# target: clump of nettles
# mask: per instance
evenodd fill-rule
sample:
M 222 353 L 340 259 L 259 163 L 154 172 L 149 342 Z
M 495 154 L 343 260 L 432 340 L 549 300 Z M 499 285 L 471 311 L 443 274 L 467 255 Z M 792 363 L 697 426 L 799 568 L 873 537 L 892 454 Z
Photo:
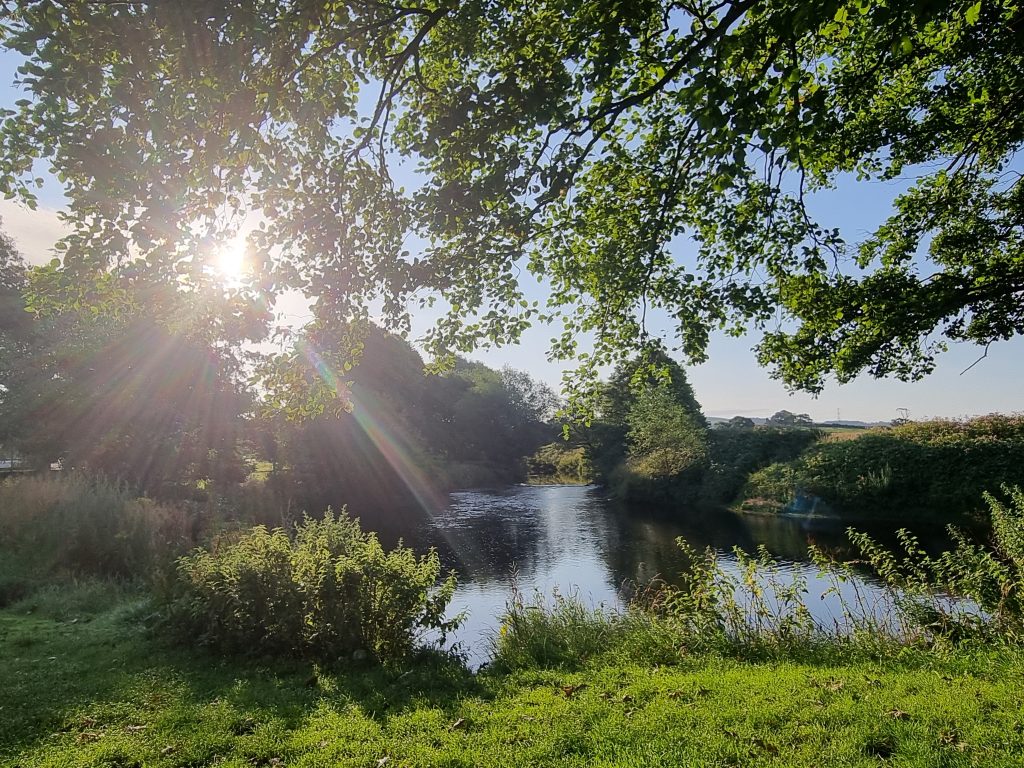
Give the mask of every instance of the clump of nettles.
M 322 519 L 304 518 L 292 531 L 257 526 L 207 549 L 199 549 L 178 561 L 178 582 L 169 606 L 169 618 L 179 628 L 223 651 L 265 654 L 293 654 L 325 660 L 366 654 L 383 661 L 400 658 L 410 653 L 423 633 L 432 632 L 442 637 L 457 624 L 444 616 L 456 585 L 454 573 L 442 577 L 440 561 L 434 550 L 419 556 L 404 546 L 386 552 L 374 534 L 361 531 L 358 521 L 328 511 Z

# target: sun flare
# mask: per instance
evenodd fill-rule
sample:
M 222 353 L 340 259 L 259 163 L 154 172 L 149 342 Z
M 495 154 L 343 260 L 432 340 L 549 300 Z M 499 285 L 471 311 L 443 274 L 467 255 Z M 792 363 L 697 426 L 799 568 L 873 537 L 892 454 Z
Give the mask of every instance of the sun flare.
M 216 251 L 214 262 L 214 267 L 218 275 L 225 284 L 231 286 L 237 286 L 242 282 L 248 270 L 247 243 L 245 236 L 238 235 L 225 243 Z

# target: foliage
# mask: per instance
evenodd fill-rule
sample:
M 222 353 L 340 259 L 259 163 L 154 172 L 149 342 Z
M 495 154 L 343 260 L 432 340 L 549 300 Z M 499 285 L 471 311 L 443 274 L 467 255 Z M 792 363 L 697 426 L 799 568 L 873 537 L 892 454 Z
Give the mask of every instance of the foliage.
M 820 431 L 805 429 L 794 429 L 740 424 L 736 427 L 730 422 L 729 426 L 716 428 L 709 432 L 709 466 L 702 482 L 701 497 L 704 502 L 714 504 L 730 504 L 736 499 L 750 475 L 774 463 L 791 461 L 823 437 Z
M 199 485 L 221 488 L 240 483 L 249 471 L 241 455 L 245 416 L 252 411 L 252 401 L 244 386 L 244 364 L 224 340 L 246 338 L 225 327 L 233 324 L 204 314 L 204 307 L 175 295 L 175 290 L 123 277 L 121 286 L 145 306 L 105 314 L 81 302 L 48 314 L 26 313 L 32 291 L 46 290 L 53 268 L 40 268 L 25 274 L 16 291 L 7 297 L 16 303 L 18 316 L 0 331 L 0 351 L 4 352 L 0 375 L 0 433 L 38 468 L 47 469 L 52 462 L 125 481 L 139 491 L 157 497 L 178 496 Z
M 656 387 L 648 390 L 637 397 L 628 414 L 627 456 L 625 462 L 615 469 L 612 478 L 613 487 L 623 498 L 658 499 L 664 502 L 684 502 L 692 497 L 692 489 L 699 484 L 708 463 L 708 444 L 707 431 L 701 419 L 675 400 L 667 387 Z
M 194 543 L 196 534 L 191 516 L 184 510 L 137 497 L 123 485 L 101 480 L 90 480 L 79 474 L 61 474 L 57 477 L 27 476 L 0 484 L 0 558 L 19 564 L 19 578 L 30 586 L 56 578 L 71 576 L 117 576 L 147 581 L 156 577 L 161 567 Z
M 691 361 L 703 360 L 712 329 L 740 330 L 750 321 L 774 328 L 760 347 L 760 358 L 790 385 L 817 392 L 830 372 L 844 382 L 862 371 L 912 380 L 930 371 L 944 338 L 986 345 L 1022 332 L 1021 177 L 1013 168 L 1022 141 L 1020 8 L 1012 2 L 875 3 L 710 2 L 568 3 L 564 0 L 402 6 L 383 0 L 350 5 L 302 0 L 170 6 L 160 3 L 56 3 L 36 0 L 4 4 L 3 45 L 26 57 L 18 78 L 28 96 L 7 112 L 0 134 L 0 190 L 31 201 L 34 162 L 48 160 L 70 199 L 62 272 L 84 279 L 138 254 L 137 270 L 199 283 L 217 245 L 230 240 L 247 212 L 259 212 L 263 223 L 249 236 L 251 271 L 238 293 L 261 298 L 297 288 L 315 300 L 313 333 L 378 312 L 389 328 L 408 330 L 410 308 L 441 295 L 447 308 L 427 338 L 431 350 L 444 357 L 484 342 L 513 342 L 538 318 L 562 323 L 551 354 L 578 362 L 589 376 L 649 343 L 648 312 L 667 311 L 680 347 Z M 853 247 L 811 213 L 806 199 L 853 175 L 862 180 L 908 179 L 890 215 Z M 547 307 L 527 299 L 524 271 L 552 286 Z M 681 237 L 692 243 L 692 259 L 673 258 Z M 406 252 L 410 232 L 427 244 L 415 255 Z M 579 354 L 578 338 L 592 333 L 594 352 Z M 38 306 L 64 298 L 38 293 Z
M 258 526 L 231 539 L 220 541 L 210 550 L 199 550 L 179 560 L 179 591 L 170 604 L 170 619 L 203 641 L 225 651 L 309 656 L 329 661 L 360 652 L 384 660 L 398 659 L 410 653 L 419 634 L 429 630 L 445 632 L 456 624 L 443 616 L 455 588 L 454 573 L 438 583 L 441 567 L 435 551 L 419 557 L 403 546 L 386 553 L 374 534 L 362 532 L 357 521 L 327 512 L 320 521 L 307 517 L 290 532 Z
M 706 427 L 706 422 L 684 368 L 666 352 L 662 345 L 650 345 L 640 354 L 623 362 L 615 368 L 608 382 L 603 388 L 598 417 L 601 421 L 613 426 L 628 429 L 631 412 L 638 400 L 654 390 L 661 390 L 661 399 L 679 406 L 691 415 L 699 426 Z
M 598 478 L 623 497 L 662 505 L 683 506 L 697 504 L 716 507 L 733 501 L 751 474 L 775 462 L 791 461 L 823 435 L 816 430 L 791 428 L 801 421 L 796 417 L 784 420 L 788 426 L 757 426 L 743 416 L 709 430 L 684 370 L 663 352 L 656 350 L 646 359 L 640 357 L 616 369 L 605 388 L 596 423 L 578 432 L 577 439 L 587 447 Z
M 756 426 L 754 421 L 748 417 L 740 416 L 736 416 L 729 419 L 725 426 L 735 429 L 751 429 Z
M 458 360 L 450 370 L 440 374 L 426 374 L 420 354 L 407 342 L 371 325 L 366 331 L 359 360 L 347 371 L 344 389 L 350 410 L 309 416 L 298 422 L 266 413 L 254 426 L 258 432 L 256 452 L 274 460 L 263 487 L 278 500 L 277 507 L 300 510 L 318 510 L 344 504 L 368 520 L 399 501 L 442 506 L 449 488 L 504 484 L 525 479 L 524 459 L 553 438 L 556 428 L 548 423 L 556 402 L 551 390 L 524 372 L 506 368 L 498 372 L 482 364 Z
M 11 409 L 12 387 L 19 375 L 31 343 L 31 324 L 29 315 L 25 310 L 24 294 L 28 281 L 28 265 L 16 250 L 12 241 L 0 232 L 0 444 L 8 447 L 19 435 L 19 429 Z
M 543 445 L 527 459 L 528 476 L 531 483 L 571 483 L 586 484 L 594 481 L 594 471 L 584 446 L 559 442 Z
M 645 353 L 618 366 L 603 389 L 597 421 L 581 431 L 580 440 L 588 446 L 588 452 L 599 479 L 607 483 L 622 497 L 661 503 L 692 499 L 692 490 L 699 482 L 707 462 L 707 424 L 684 371 L 659 345 L 648 347 Z
M 900 557 L 880 546 L 868 535 L 851 530 L 850 538 L 877 574 L 888 584 L 899 590 L 904 610 L 922 622 L 928 630 L 937 634 L 958 637 L 981 633 L 993 638 L 1014 642 L 1024 641 L 1024 490 L 1003 486 L 1008 503 L 986 493 L 985 498 L 991 514 L 991 542 L 979 544 L 962 531 L 950 526 L 950 533 L 955 546 L 937 556 L 930 556 L 922 550 L 916 538 L 904 530 L 899 534 L 904 551 Z M 968 599 L 979 611 L 965 610 L 963 605 L 949 598 Z
M 768 419 L 768 424 L 781 427 L 809 427 L 813 425 L 813 421 L 808 414 L 794 414 L 786 410 L 782 410 L 774 414 Z
M 365 513 L 417 495 L 439 500 L 444 489 L 467 478 L 462 466 L 472 463 L 498 483 L 523 479 L 522 459 L 553 438 L 554 428 L 547 423 L 557 405 L 552 391 L 525 373 L 460 361 L 445 375 L 426 375 L 420 355 L 407 342 L 367 325 L 359 364 L 349 367 L 347 385 L 333 377 L 336 403 L 343 395 L 348 407 L 290 422 L 272 407 L 261 413 L 250 388 L 248 358 L 235 354 L 216 329 L 199 333 L 202 309 L 177 305 L 183 316 L 178 328 L 133 309 L 112 316 L 84 308 L 37 316 L 24 311 L 26 287 L 41 276 L 27 273 L 12 255 L 10 275 L 13 320 L 0 333 L 0 437 L 42 470 L 58 459 L 67 467 L 120 480 L 152 498 L 205 501 L 212 505 L 262 495 L 274 516 L 289 508 L 300 512 L 348 503 Z M 271 463 L 260 490 L 239 487 L 260 459 Z M 155 302 L 152 313 L 170 312 L 171 298 L 134 285 L 133 294 L 150 292 Z M 431 481 L 422 487 L 407 488 L 409 473 Z
M 843 514 L 854 515 L 934 518 L 941 515 L 966 515 L 978 509 L 984 492 L 1005 483 L 1020 484 L 1024 479 L 1024 417 L 993 415 L 974 419 L 915 422 L 895 427 L 865 430 L 855 439 L 841 441 L 827 440 L 819 442 L 793 461 L 768 467 L 752 475 L 742 494 L 743 503 L 765 501 L 777 509 L 790 503 L 797 495 L 819 498 Z

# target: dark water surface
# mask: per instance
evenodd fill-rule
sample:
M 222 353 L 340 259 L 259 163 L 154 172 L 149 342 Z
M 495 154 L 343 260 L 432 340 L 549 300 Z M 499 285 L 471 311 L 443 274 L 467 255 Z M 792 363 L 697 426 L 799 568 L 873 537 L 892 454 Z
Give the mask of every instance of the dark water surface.
M 449 612 L 467 615 L 455 638 L 474 665 L 484 661 L 514 585 L 530 599 L 535 591 L 550 597 L 553 591 L 577 595 L 590 606 L 621 607 L 630 584 L 643 584 L 656 577 L 672 582 L 686 565 L 675 539 L 682 537 L 698 550 L 710 546 L 721 552 L 721 564 L 728 569 L 736 569 L 735 546 L 751 553 L 761 544 L 779 561 L 783 578 L 805 577 L 808 583 L 808 605 L 817 620 L 827 623 L 842 615 L 839 596 L 828 592 L 835 582 L 820 578 L 817 567 L 808 562 L 807 547 L 812 544 L 843 557 L 851 554 L 843 522 L 815 518 L 739 515 L 725 511 L 697 514 L 685 510 L 656 514 L 621 507 L 601 488 L 593 486 L 516 486 L 498 490 L 461 491 L 451 494 L 451 502 L 442 512 L 416 520 L 408 519 L 401 533 L 407 544 L 419 550 L 436 547 L 446 568 L 456 569 L 460 583 Z M 854 589 L 869 598 L 880 589 L 867 575 L 839 587 L 849 596 Z M 889 542 L 898 523 L 868 526 L 867 532 Z M 942 526 L 934 526 L 934 541 L 923 541 L 929 550 L 945 543 Z M 384 540 L 394 538 L 385 530 Z

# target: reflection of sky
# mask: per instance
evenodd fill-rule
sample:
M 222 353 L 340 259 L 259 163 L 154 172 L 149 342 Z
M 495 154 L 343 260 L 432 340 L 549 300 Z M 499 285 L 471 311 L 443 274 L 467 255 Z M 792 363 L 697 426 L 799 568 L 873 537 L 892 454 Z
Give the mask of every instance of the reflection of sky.
M 592 487 L 519 487 L 498 491 L 470 491 L 454 493 L 449 507 L 427 522 L 407 541 L 415 547 L 437 546 L 445 566 L 457 569 L 461 581 L 448 613 L 465 613 L 465 622 L 455 636 L 475 665 L 487 659 L 488 642 L 497 630 L 500 617 L 515 586 L 529 603 L 537 595 L 548 600 L 554 592 L 577 595 L 589 606 L 620 607 L 620 587 L 631 582 L 642 583 L 656 576 L 671 580 L 686 567 L 675 540 L 682 535 L 696 550 L 711 546 L 719 553 L 722 567 L 739 577 L 734 545 L 751 552 L 761 543 L 779 560 L 778 578 L 787 585 L 797 578 L 807 581 L 806 603 L 816 621 L 827 627 L 843 619 L 841 594 L 848 605 L 862 600 L 865 609 L 883 615 L 888 609 L 880 589 L 860 577 L 844 584 L 820 576 L 816 567 L 806 561 L 808 544 L 815 543 L 829 550 L 843 549 L 846 537 L 841 528 L 813 528 L 807 520 L 777 517 L 742 517 L 723 512 L 702 517 L 690 516 L 679 509 L 671 520 L 618 510 L 602 490 Z

